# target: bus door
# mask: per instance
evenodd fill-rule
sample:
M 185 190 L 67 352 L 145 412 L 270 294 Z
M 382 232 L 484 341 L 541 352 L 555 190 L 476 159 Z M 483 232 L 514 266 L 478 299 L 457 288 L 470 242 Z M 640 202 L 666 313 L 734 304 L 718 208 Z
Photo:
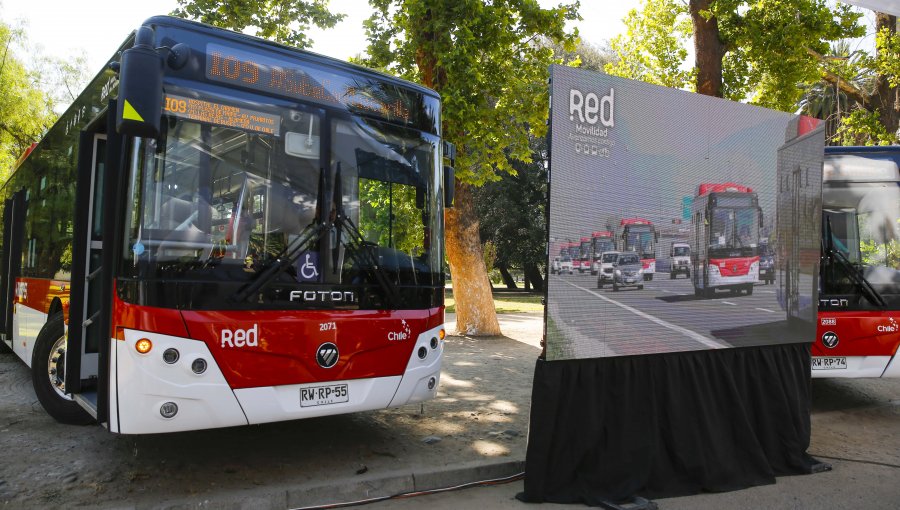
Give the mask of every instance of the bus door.
M 5 201 L 3 209 L 3 228 L 2 251 L 0 251 L 0 336 L 3 340 L 12 341 L 13 335 L 13 310 L 16 279 L 21 273 L 21 256 L 25 209 L 25 194 L 24 190 L 13 194 L 11 198 Z
M 73 260 L 71 302 L 68 336 L 66 388 L 82 406 L 102 422 L 102 417 L 98 415 L 98 404 L 101 344 L 109 342 L 108 324 L 104 327 L 102 270 L 104 266 L 102 259 L 104 220 L 104 185 L 106 176 L 107 138 L 105 134 L 86 132 L 82 134 L 81 147 L 82 151 L 76 195 L 75 240 L 73 244 Z

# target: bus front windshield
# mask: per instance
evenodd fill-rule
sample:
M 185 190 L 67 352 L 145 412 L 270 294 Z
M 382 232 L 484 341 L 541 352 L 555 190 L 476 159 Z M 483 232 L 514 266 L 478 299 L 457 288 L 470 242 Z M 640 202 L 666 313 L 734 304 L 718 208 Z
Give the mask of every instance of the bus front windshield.
M 900 184 L 892 182 L 873 183 L 829 183 L 823 189 L 823 210 L 824 214 L 823 235 L 831 234 L 831 248 L 842 254 L 855 271 L 859 271 L 868 283 L 876 290 L 892 309 L 900 308 Z M 826 293 L 854 293 L 854 283 L 843 273 L 852 269 L 847 269 L 826 274 Z
M 599 258 L 602 253 L 608 251 L 614 250 L 614 244 L 611 238 L 606 237 L 604 238 L 594 238 L 594 250 L 595 258 Z
M 654 235 L 649 229 L 643 229 L 639 230 L 629 229 L 626 234 L 625 239 L 625 251 L 635 251 L 644 259 L 651 258 L 655 258 Z
M 170 117 L 163 138 L 135 144 L 131 174 L 129 228 L 125 250 L 125 275 L 146 282 L 177 281 L 220 297 L 190 297 L 190 307 L 225 307 L 243 302 L 293 304 L 301 307 L 420 308 L 436 306 L 434 299 L 422 299 L 416 288 L 441 286 L 441 196 L 437 138 L 419 131 L 345 114 L 328 113 L 320 108 L 301 108 L 279 112 L 281 126 L 273 135 Z M 326 288 L 341 300 L 302 299 L 330 294 L 316 291 Z M 211 282 L 223 288 L 210 292 Z
M 583 259 L 587 259 L 590 255 L 590 241 L 582 241 L 580 245 L 580 258 Z
M 757 248 L 759 244 L 759 209 L 754 207 L 746 208 L 714 208 L 710 215 L 711 219 L 709 227 L 709 248 L 711 256 L 728 257 L 748 257 L 757 254 Z

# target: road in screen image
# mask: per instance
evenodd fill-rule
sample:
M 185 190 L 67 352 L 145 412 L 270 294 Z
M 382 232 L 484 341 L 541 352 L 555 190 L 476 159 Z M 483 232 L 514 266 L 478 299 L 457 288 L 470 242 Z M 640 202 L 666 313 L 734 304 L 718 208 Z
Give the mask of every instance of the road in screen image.
M 625 288 L 615 291 L 608 285 L 597 288 L 597 277 L 576 274 L 559 275 L 548 280 L 548 294 L 554 297 L 548 300 L 547 319 L 548 336 L 556 340 L 548 345 L 550 359 L 563 359 L 636 355 L 724 348 L 771 343 L 774 334 L 788 341 L 794 333 L 789 326 L 777 297 L 778 280 L 773 284 L 756 283 L 753 294 L 718 292 L 711 298 L 696 296 L 690 279 L 682 277 L 670 279 L 668 273 L 658 273 L 655 279 L 643 282 L 643 289 Z

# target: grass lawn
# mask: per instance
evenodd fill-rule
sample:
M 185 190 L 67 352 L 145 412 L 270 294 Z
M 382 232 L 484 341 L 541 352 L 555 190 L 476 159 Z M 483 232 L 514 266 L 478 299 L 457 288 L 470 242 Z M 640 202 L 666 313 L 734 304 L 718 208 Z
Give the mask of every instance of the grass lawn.
M 541 305 L 541 299 L 543 295 L 538 293 L 514 292 L 494 292 L 494 299 L 495 308 L 497 313 L 530 312 L 539 312 L 543 311 L 543 305 Z M 445 304 L 447 313 L 455 313 L 455 301 L 453 297 L 453 292 L 451 288 L 445 289 Z

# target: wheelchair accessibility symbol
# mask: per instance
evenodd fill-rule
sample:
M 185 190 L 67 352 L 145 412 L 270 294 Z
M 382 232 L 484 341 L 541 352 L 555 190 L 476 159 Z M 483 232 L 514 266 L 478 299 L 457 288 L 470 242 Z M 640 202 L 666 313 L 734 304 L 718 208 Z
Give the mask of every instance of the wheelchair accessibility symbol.
M 304 254 L 302 261 L 299 265 L 298 271 L 302 281 L 317 281 L 319 277 L 318 264 L 318 254 L 309 252 Z

